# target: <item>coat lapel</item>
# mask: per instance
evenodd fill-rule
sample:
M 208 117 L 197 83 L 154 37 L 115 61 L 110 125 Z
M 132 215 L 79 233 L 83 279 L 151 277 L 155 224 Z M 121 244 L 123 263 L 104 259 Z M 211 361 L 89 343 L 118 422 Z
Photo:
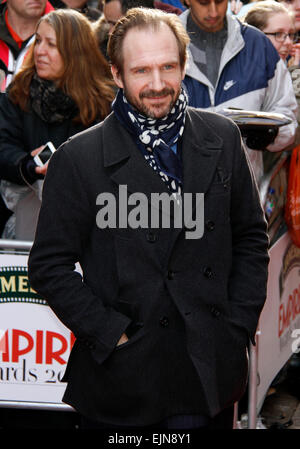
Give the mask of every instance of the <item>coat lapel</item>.
M 212 181 L 217 165 L 220 156 L 222 151 L 223 141 L 214 131 L 210 126 L 208 126 L 201 116 L 192 109 L 188 109 L 185 131 L 183 137 L 182 147 L 183 169 L 183 188 L 184 192 L 197 193 L 206 193 Z
M 205 121 L 194 109 L 189 108 L 187 114 L 185 131 L 183 137 L 182 148 L 183 170 L 183 193 L 193 193 L 193 208 L 185 207 L 185 224 L 190 223 L 195 213 L 195 208 L 199 206 L 200 197 L 197 203 L 195 200 L 195 194 L 203 193 L 205 195 L 213 179 L 222 150 L 223 141 Z M 184 197 L 183 199 L 183 208 L 184 206 Z

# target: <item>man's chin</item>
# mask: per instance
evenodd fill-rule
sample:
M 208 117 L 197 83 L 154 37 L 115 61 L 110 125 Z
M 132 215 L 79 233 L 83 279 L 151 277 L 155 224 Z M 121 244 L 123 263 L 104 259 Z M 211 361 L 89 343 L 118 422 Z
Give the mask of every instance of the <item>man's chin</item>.
M 168 115 L 171 110 L 173 106 L 173 101 L 171 104 L 163 105 L 160 104 L 156 105 L 155 104 L 151 105 L 144 105 L 143 110 L 144 114 L 150 118 L 157 119 L 162 118 Z
M 169 110 L 167 111 L 162 111 L 164 112 L 158 111 L 149 111 L 147 114 L 148 117 L 151 118 L 156 119 L 160 119 L 168 115 L 169 111 Z

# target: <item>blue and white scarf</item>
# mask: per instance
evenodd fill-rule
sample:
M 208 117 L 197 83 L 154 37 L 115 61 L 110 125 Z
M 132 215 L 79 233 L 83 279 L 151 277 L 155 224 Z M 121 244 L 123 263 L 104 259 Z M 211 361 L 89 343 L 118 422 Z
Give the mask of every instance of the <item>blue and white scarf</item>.
M 117 118 L 134 138 L 136 143 L 147 161 L 150 165 L 158 174 L 172 192 L 177 192 L 181 191 L 182 177 L 182 164 L 179 155 L 172 150 L 172 147 L 177 144 L 179 139 L 183 135 L 188 100 L 186 92 L 182 89 L 177 100 L 172 109 L 165 117 L 157 119 L 148 117 L 143 115 L 133 108 L 124 95 L 123 89 L 119 89 L 118 93 L 112 105 L 112 108 Z

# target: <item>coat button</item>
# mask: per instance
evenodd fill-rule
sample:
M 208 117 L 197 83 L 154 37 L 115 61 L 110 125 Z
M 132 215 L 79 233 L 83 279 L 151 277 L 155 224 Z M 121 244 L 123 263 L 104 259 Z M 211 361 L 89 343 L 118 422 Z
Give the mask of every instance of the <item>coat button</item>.
M 203 271 L 204 276 L 207 278 L 211 278 L 213 274 L 212 269 L 209 267 L 205 267 Z
M 168 274 L 167 276 L 169 280 L 173 280 L 174 278 L 174 272 L 170 270 L 169 269 Z
M 92 342 L 88 340 L 84 340 L 86 341 L 84 342 L 86 346 L 90 349 L 94 349 L 95 348 L 95 344 Z
M 169 321 L 168 317 L 165 317 L 165 316 L 161 318 L 160 319 L 159 321 L 161 326 L 164 327 L 168 327 L 169 323 Z
M 206 223 L 206 229 L 209 231 L 211 231 L 215 229 L 215 224 L 212 220 L 208 220 Z
M 150 231 L 148 233 L 147 231 L 146 237 L 147 241 L 151 243 L 153 243 L 157 241 L 158 239 L 158 238 L 157 234 L 154 233 Z
M 216 317 L 220 316 L 220 312 L 217 308 L 213 307 L 212 306 L 211 311 L 212 315 L 215 317 Z

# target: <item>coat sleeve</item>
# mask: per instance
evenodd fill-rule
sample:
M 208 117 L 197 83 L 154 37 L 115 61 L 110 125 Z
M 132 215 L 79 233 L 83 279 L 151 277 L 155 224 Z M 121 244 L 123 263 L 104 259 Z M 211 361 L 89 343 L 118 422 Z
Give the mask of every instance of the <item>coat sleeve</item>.
M 7 94 L 2 94 L 0 98 L 0 178 L 22 185 L 25 184 L 20 173 L 20 164 L 28 155 L 29 150 L 25 148 L 24 137 L 24 124 L 22 118 L 22 111 L 8 99 Z
M 120 337 L 130 323 L 130 319 L 112 308 L 104 305 L 103 298 L 96 296 L 92 290 L 84 281 L 83 277 L 75 268 L 76 264 L 80 261 L 88 238 L 95 221 L 94 207 L 88 194 L 83 178 L 69 152 L 64 150 L 70 145 L 70 151 L 73 145 L 68 143 L 61 146 L 51 158 L 44 184 L 42 204 L 34 243 L 29 256 L 28 265 L 28 273 L 31 286 L 45 299 L 61 321 L 71 330 L 77 339 L 87 345 L 96 361 L 100 364 L 113 351 Z
M 241 141 L 240 134 L 237 138 L 233 159 L 231 206 L 230 216 L 232 239 L 232 260 L 231 273 L 229 279 L 228 290 L 231 306 L 231 319 L 234 324 L 245 329 L 253 343 L 260 314 L 266 299 L 269 257 L 268 252 L 269 241 L 267 231 L 267 223 L 265 219 L 254 174 L 246 152 Z

